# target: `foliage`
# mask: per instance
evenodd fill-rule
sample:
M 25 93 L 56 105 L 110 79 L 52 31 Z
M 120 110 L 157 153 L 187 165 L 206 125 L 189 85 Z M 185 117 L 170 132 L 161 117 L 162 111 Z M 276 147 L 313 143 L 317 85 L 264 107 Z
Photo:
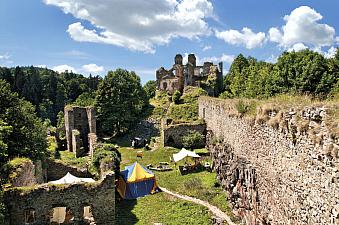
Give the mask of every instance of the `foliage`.
M 267 98 L 281 93 L 298 94 L 305 94 L 317 97 L 324 98 L 336 92 L 336 87 L 339 77 L 339 61 L 336 57 L 327 59 L 322 55 L 307 49 L 299 52 L 285 52 L 280 56 L 275 64 L 258 61 L 251 57 L 246 58 L 240 54 L 233 62 L 227 75 L 224 80 L 225 89 L 225 93 L 221 95 L 222 98 L 237 97 L 260 98 Z M 339 50 L 337 50 L 337 55 L 339 54 Z
M 114 169 L 116 172 L 120 170 L 121 153 L 120 155 L 120 153 L 115 146 L 116 145 L 108 144 L 104 144 L 100 146 L 99 146 L 94 150 L 94 154 L 92 163 L 97 170 L 99 171 L 100 169 L 100 162 L 109 160 L 107 161 L 113 162 L 114 168 Z
M 96 91 L 100 78 L 99 76 L 93 77 L 91 75 L 87 78 L 81 75 L 67 71 L 59 74 L 55 71 L 44 68 L 39 68 L 31 66 L 32 67 L 22 67 L 10 68 L 0 67 L 0 79 L 3 79 L 10 84 L 11 90 L 18 93 L 19 97 L 23 97 L 35 106 L 35 110 L 38 116 L 44 119 L 49 118 L 54 126 L 56 123 L 56 118 L 58 113 L 63 110 L 64 105 L 67 103 L 73 102 L 83 93 L 93 93 Z
M 128 130 L 130 126 L 136 123 L 140 118 L 147 101 L 145 92 L 140 83 L 140 78 L 133 72 L 121 69 L 117 69 L 116 71 L 110 71 L 100 84 L 98 89 L 96 98 L 97 118 L 103 133 L 110 134 L 120 134 Z
M 95 92 L 85 92 L 78 96 L 78 98 L 71 104 L 74 105 L 84 107 L 90 106 L 94 106 L 95 102 Z
M 181 93 L 177 90 L 173 93 L 172 98 L 172 102 L 176 103 L 174 104 L 179 104 L 181 95 Z
M 155 97 L 156 93 L 156 81 L 152 80 L 148 81 L 143 87 L 143 88 L 146 94 L 148 99 L 150 99 L 154 97 Z
M 243 100 L 239 100 L 236 104 L 235 106 L 238 112 L 242 115 L 243 115 L 249 110 L 249 106 L 245 104 Z
M 190 87 L 185 88 L 184 92 L 181 98 L 182 102 L 185 103 L 197 103 L 198 98 L 201 96 L 206 96 L 208 95 L 206 91 L 201 88 L 194 87 L 188 86 Z
M 57 116 L 57 127 L 59 134 L 59 138 L 61 139 L 65 139 L 66 135 L 65 131 L 65 127 L 64 112 L 62 111 L 60 111 Z
M 5 216 L 7 212 L 6 209 L 5 204 L 3 202 L 3 191 L 1 187 L 1 182 L 0 185 L 0 224 L 5 224 Z
M 204 135 L 197 131 L 190 130 L 188 134 L 182 137 L 182 142 L 184 147 L 192 149 L 192 148 L 197 147 L 204 145 Z
M 172 119 L 176 122 L 178 123 L 181 122 L 185 123 L 186 122 L 191 122 L 195 121 L 199 119 L 198 114 L 198 105 L 197 103 L 191 104 L 184 104 L 172 105 L 169 110 L 168 115 L 168 117 Z
M 10 89 L 10 85 L 0 79 L 0 120 L 6 126 L 1 125 L 2 129 L 1 133 L 2 145 L 3 150 L 0 156 L 0 162 L 5 162 L 9 159 L 16 157 L 28 157 L 32 159 L 40 159 L 46 156 L 47 152 L 47 131 L 41 120 L 37 118 L 34 108 L 32 104 L 18 97 L 18 93 L 13 93 Z

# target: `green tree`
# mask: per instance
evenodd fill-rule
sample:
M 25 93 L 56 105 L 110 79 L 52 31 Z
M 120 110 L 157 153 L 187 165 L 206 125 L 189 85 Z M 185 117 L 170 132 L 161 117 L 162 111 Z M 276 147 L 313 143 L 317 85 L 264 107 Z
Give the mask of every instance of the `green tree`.
M 155 97 L 156 91 L 156 81 L 152 80 L 149 81 L 145 84 L 143 88 L 144 88 L 144 92 L 145 91 L 148 98 L 149 99 Z
M 92 93 L 86 92 L 85 92 L 80 95 L 79 96 L 73 104 L 76 105 L 85 107 L 90 106 L 94 106 L 95 102 L 95 92 L 90 92 Z
M 36 116 L 34 108 L 31 103 L 19 98 L 17 93 L 11 92 L 9 84 L 2 80 L 0 80 L 0 120 L 8 126 L 11 126 L 11 132 L 1 141 L 7 146 L 7 150 L 0 156 L 0 162 L 6 162 L 9 158 L 18 157 L 16 156 L 28 157 L 32 159 L 39 159 L 44 157 L 47 152 L 47 132 L 41 120 Z
M 175 102 L 173 103 L 178 104 L 180 101 L 181 93 L 177 90 L 173 93 L 172 98 L 172 102 Z
M 121 69 L 117 69 L 116 71 L 110 71 L 99 85 L 96 98 L 97 118 L 103 133 L 111 134 L 120 134 L 128 130 L 129 127 L 137 122 L 140 118 L 144 107 L 147 101 L 145 92 L 140 83 L 140 78 L 133 72 Z
M 196 147 L 200 147 L 204 145 L 204 135 L 197 131 L 190 130 L 188 134 L 182 137 L 182 142 L 184 147 L 192 149 Z

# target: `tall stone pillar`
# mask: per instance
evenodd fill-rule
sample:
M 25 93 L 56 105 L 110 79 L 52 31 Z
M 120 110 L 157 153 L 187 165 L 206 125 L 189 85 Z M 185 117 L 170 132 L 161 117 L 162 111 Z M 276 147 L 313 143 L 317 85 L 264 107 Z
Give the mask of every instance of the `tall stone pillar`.
M 74 128 L 74 116 L 73 109 L 72 107 L 68 107 L 66 106 L 64 110 L 65 129 L 66 131 L 67 149 L 71 152 L 73 152 L 72 145 L 72 132 Z

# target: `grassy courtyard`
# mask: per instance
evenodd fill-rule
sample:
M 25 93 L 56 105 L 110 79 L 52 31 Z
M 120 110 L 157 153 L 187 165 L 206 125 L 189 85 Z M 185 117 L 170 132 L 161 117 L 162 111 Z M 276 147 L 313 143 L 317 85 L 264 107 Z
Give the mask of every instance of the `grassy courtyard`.
M 151 224 L 158 219 L 164 224 L 211 224 L 211 215 L 208 213 L 201 213 L 202 210 L 207 210 L 199 205 L 175 199 L 163 193 L 158 194 L 141 198 L 132 203 L 124 202 L 118 204 L 118 215 L 121 215 L 122 211 L 119 211 L 120 207 L 126 208 L 126 204 L 133 204 L 132 211 L 138 224 Z M 214 172 L 210 172 L 204 171 L 185 175 L 181 175 L 178 169 L 176 169 L 174 164 L 170 163 L 170 166 L 175 170 L 163 172 L 156 171 L 155 174 L 159 185 L 175 192 L 204 200 L 216 206 L 230 216 L 232 220 L 236 221 L 228 205 L 227 199 L 227 195 L 221 188 L 216 181 L 216 176 Z M 124 169 L 124 166 L 129 165 L 137 161 L 145 166 L 149 164 L 155 165 L 160 162 L 170 162 L 170 157 L 173 153 L 177 153 L 180 149 L 170 148 L 160 148 L 154 151 L 144 151 L 144 157 L 137 159 L 136 154 L 138 150 L 126 147 L 120 147 L 119 150 L 122 156 L 121 169 Z M 173 213 L 178 220 L 170 219 Z M 209 161 L 209 157 L 201 159 L 203 161 Z M 193 223 L 190 219 L 194 218 Z

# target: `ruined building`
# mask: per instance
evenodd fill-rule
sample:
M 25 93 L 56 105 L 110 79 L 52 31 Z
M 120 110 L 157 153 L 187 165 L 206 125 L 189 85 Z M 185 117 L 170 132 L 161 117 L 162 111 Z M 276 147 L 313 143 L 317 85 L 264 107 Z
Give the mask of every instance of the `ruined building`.
M 157 89 L 159 90 L 168 91 L 169 94 L 173 94 L 177 90 L 183 92 L 184 87 L 189 86 L 201 87 L 209 93 L 209 95 L 216 96 L 222 91 L 223 87 L 223 63 L 220 61 L 219 66 L 215 65 L 211 62 L 204 62 L 203 66 L 196 65 L 196 58 L 194 54 L 188 54 L 188 61 L 186 65 L 183 65 L 183 59 L 182 55 L 178 54 L 175 57 L 174 64 L 171 69 L 167 70 L 162 67 L 156 71 L 156 75 Z
M 92 107 L 84 107 L 70 106 L 66 106 L 64 110 L 65 126 L 66 131 L 67 147 L 68 150 L 76 155 L 76 157 L 80 157 L 86 155 L 93 156 L 93 149 L 97 139 L 96 132 L 96 128 L 95 109 Z

